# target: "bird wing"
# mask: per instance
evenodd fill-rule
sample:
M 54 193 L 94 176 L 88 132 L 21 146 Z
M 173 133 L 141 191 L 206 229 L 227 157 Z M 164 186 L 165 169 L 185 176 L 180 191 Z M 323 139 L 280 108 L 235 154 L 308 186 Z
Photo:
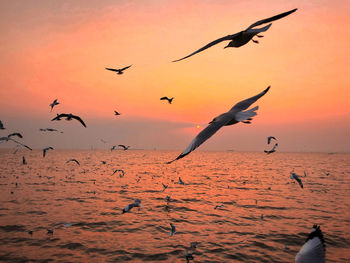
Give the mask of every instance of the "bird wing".
M 282 18 L 289 15 L 290 14 L 296 11 L 297 9 L 297 8 L 292 10 L 276 15 L 269 18 L 263 19 L 256 22 L 249 26 L 246 30 L 252 29 L 253 27 L 257 26 L 274 21 Z
M 193 151 L 213 135 L 223 126 L 229 122 L 234 117 L 232 113 L 225 113 L 221 115 L 220 114 L 220 118 L 214 121 L 213 121 L 195 137 L 185 150 L 175 159 L 166 163 L 168 164 L 172 163 L 174 161 L 182 158 L 189 154 L 189 153 Z
M 63 117 L 67 117 L 70 115 L 63 113 L 61 114 L 57 114 L 57 116 L 50 121 L 58 120 Z
M 275 151 L 276 147 L 277 149 L 278 143 L 275 143 L 275 144 L 272 149 L 272 151 Z
M 169 98 L 167 97 L 164 97 L 160 98 L 160 100 L 169 100 Z
M 23 136 L 19 133 L 11 133 L 13 134 L 9 134 L 8 137 L 9 138 L 15 136 L 20 137 L 18 138 L 23 138 Z
M 294 176 L 293 176 L 296 181 L 297 181 L 301 188 L 303 188 L 303 184 L 301 180 L 298 176 L 294 174 Z
M 194 52 L 189 55 L 177 60 L 171 61 L 173 62 L 177 62 L 192 56 L 211 47 L 223 41 L 230 40 L 231 40 L 240 33 L 235 33 L 237 34 L 229 35 L 228 35 L 224 37 L 220 38 L 209 43 L 203 47 Z
M 86 125 L 82 119 L 78 116 L 72 115 L 72 119 L 73 118 L 77 120 L 86 128 Z
M 106 70 L 115 71 L 113 72 L 118 72 L 119 70 L 118 69 L 110 68 L 105 68 Z
M 8 139 L 13 141 L 18 144 L 30 150 L 31 150 L 33 149 L 28 146 L 19 142 L 18 141 L 11 138 L 8 138 Z
M 119 146 L 125 149 L 126 149 L 126 146 L 124 145 L 117 145 Z
M 121 69 L 119 70 L 122 71 L 123 71 L 131 67 L 133 65 L 130 65 L 125 67 Z
M 269 91 L 270 87 L 269 85 L 265 90 L 258 94 L 252 97 L 237 103 L 230 109 L 230 111 L 234 111 L 238 110 L 241 111 L 247 109 L 248 107 L 259 99 Z
M 45 157 L 46 153 L 47 150 L 45 149 L 43 149 L 43 157 Z

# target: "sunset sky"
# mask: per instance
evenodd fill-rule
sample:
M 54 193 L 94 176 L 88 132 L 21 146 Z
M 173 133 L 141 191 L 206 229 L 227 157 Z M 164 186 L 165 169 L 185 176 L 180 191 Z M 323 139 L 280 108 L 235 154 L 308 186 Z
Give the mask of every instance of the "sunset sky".
M 37 0 L 16 0 L 0 2 L 0 119 L 7 129 L 0 131 L 0 136 L 5 136 L 10 132 L 18 131 L 25 135 L 23 141 L 34 148 L 50 146 L 57 148 L 107 148 L 116 144 L 127 144 L 134 148 L 183 150 L 203 127 L 216 116 L 228 110 L 237 102 L 257 94 L 271 84 L 271 90 L 255 104 L 260 106 L 258 114 L 250 125 L 241 124 L 225 127 L 198 149 L 207 150 L 262 151 L 267 148 L 266 137 L 272 135 L 279 139 L 280 151 L 350 151 L 350 1 L 300 0 L 295 1 L 275 0 L 268 1 L 254 0 L 241 1 L 215 0 L 152 1 L 84 0 L 59 1 Z M 296 12 L 280 20 L 275 21 L 258 44 L 251 42 L 239 48 L 222 49 L 228 42 L 221 43 L 188 59 L 174 63 L 170 62 L 187 55 L 211 41 L 223 36 L 241 31 L 256 21 L 290 10 L 298 7 Z M 57 112 L 78 114 L 88 124 L 86 129 L 77 122 L 50 122 Z M 121 68 L 130 64 L 134 65 L 122 75 L 107 71 L 105 67 Z M 43 133 L 38 129 L 48 127 L 63 130 L 65 134 Z M 49 105 L 56 97 L 60 103 L 51 114 Z M 158 99 L 163 96 L 175 97 L 172 105 Z M 114 110 L 120 111 L 121 116 L 114 116 Z M 9 147 L 13 144 L 2 144 L 1 147 Z M 103 144 L 100 139 L 106 140 L 109 144 Z

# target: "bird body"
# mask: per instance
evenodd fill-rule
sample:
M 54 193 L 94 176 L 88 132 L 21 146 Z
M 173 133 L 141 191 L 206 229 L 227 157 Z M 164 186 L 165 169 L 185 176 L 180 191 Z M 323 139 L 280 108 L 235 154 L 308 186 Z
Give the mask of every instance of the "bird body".
M 31 150 L 33 149 L 28 146 L 10 137 L 16 136 L 20 138 L 24 138 L 23 137 L 20 133 L 13 133 L 11 134 L 10 134 L 6 137 L 0 137 L 0 144 L 3 141 L 7 141 L 5 142 L 12 141 L 18 144 L 19 145 L 25 147 L 30 150 Z
M 25 157 L 26 156 L 22 156 L 22 164 L 25 165 L 27 164 Z
M 127 66 L 123 68 L 119 69 L 111 68 L 104 68 L 107 70 L 117 72 L 117 74 L 120 74 L 118 75 L 125 73 L 123 71 L 131 67 L 133 65 L 128 65 L 130 66 Z
M 176 160 L 180 159 L 184 157 L 194 150 L 207 140 L 218 131 L 221 127 L 230 125 L 250 119 L 256 115 L 256 111 L 258 110 L 258 106 L 248 110 L 245 110 L 248 108 L 255 102 L 268 92 L 270 86 L 260 93 L 252 97 L 242 101 L 234 105 L 229 111 L 218 116 L 211 121 L 208 126 L 204 129 L 197 135 L 183 152 L 175 159 L 167 163 L 169 164 Z
M 290 177 L 290 179 L 295 179 L 297 181 L 301 188 L 303 188 L 303 184 L 301 180 L 297 174 L 295 174 L 292 170 Z
M 70 114 L 63 113 L 61 114 L 57 114 L 57 116 L 50 121 L 60 121 L 62 117 L 63 118 L 66 118 L 67 121 L 69 121 L 73 119 L 77 119 L 75 120 L 79 121 L 86 129 L 86 125 L 82 119 L 78 116 L 74 115 L 70 113 Z
M 115 111 L 114 112 L 116 116 L 121 115 L 119 112 Z

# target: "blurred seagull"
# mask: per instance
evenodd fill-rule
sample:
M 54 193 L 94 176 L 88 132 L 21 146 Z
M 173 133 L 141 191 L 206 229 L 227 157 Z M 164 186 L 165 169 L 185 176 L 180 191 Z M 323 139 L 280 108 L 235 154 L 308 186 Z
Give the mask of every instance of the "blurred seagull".
M 175 97 L 169 98 L 165 96 L 165 97 L 160 98 L 160 100 L 167 100 L 169 104 L 172 104 L 172 102 L 174 98 Z
M 135 199 L 134 202 L 135 203 L 132 203 L 126 206 L 122 211 L 123 214 L 129 211 L 134 207 L 140 207 L 141 205 L 141 201 L 139 199 Z
M 216 205 L 214 208 L 214 209 L 221 208 L 225 205 L 223 204 L 219 205 Z
M 66 118 L 67 121 L 69 121 L 73 119 L 76 119 L 78 121 L 86 128 L 86 126 L 83 120 L 78 116 L 74 115 L 70 113 L 70 114 L 63 113 L 61 114 L 57 114 L 57 116 L 50 121 L 60 121 L 62 117 L 63 118 Z
M 297 181 L 301 188 L 303 188 L 303 184 L 301 180 L 298 176 L 298 175 L 293 172 L 295 171 L 292 171 L 290 177 L 290 179 L 295 179 Z
M 170 236 L 173 236 L 176 232 L 175 224 L 174 226 L 171 222 L 170 225 L 171 227 Z
M 271 23 L 264 27 L 254 29 L 254 27 L 267 23 L 280 19 L 296 11 L 298 9 L 294 9 L 272 17 L 255 22 L 246 29 L 242 31 L 232 35 L 228 35 L 213 41 L 196 51 L 187 56 L 177 60 L 172 61 L 177 62 L 192 56 L 213 46 L 223 41 L 230 41 L 228 45 L 224 48 L 233 47 L 241 47 L 247 43 L 251 40 L 255 43 L 260 43 L 256 40 L 251 39 L 255 36 L 260 38 L 264 36 L 257 34 L 264 32 L 268 30 L 272 24 Z
M 121 115 L 119 112 L 115 111 L 114 112 L 116 116 Z
M 180 176 L 179 179 L 178 183 L 182 185 L 186 185 L 185 184 L 182 180 Z
M 28 146 L 10 137 L 17 136 L 20 138 L 23 138 L 21 134 L 17 133 L 13 133 L 11 134 L 10 134 L 6 137 L 0 137 L 0 144 L 3 141 L 9 142 L 7 141 L 12 141 L 18 144 L 19 145 L 20 145 L 27 148 L 27 149 L 31 150 L 33 149 Z
M 278 145 L 278 143 L 275 143 L 275 144 L 271 150 L 264 150 L 265 153 L 270 154 L 276 151 L 276 149 Z
M 270 86 L 260 93 L 252 97 L 242 101 L 236 104 L 227 112 L 220 115 L 216 117 L 210 122 L 208 126 L 199 133 L 182 153 L 175 159 L 167 163 L 169 164 L 176 160 L 183 158 L 198 147 L 218 131 L 221 127 L 226 126 L 232 125 L 246 120 L 253 117 L 253 116 L 257 115 L 256 111 L 258 110 L 258 106 L 247 110 L 251 105 L 267 93 L 270 88 Z
M 58 129 L 49 128 L 41 128 L 38 130 L 45 132 L 47 131 L 52 132 L 57 132 L 64 133 L 61 131 L 56 130 Z
M 194 260 L 193 254 L 188 252 L 186 249 L 186 262 L 188 263 L 191 261 L 189 260 Z
M 16 136 L 20 138 L 24 138 L 23 137 L 20 133 L 12 133 L 10 134 L 6 137 L 10 138 L 14 136 Z
M 0 129 L 5 129 L 1 120 L 0 121 Z
M 51 111 L 50 112 L 53 110 L 54 106 L 58 105 L 59 104 L 60 104 L 57 100 L 56 98 L 49 106 L 51 107 Z
M 314 225 L 306 240 L 304 244 L 296 255 L 295 260 L 296 263 L 325 263 L 326 261 L 326 255 L 325 243 L 324 239 L 320 226 Z
M 129 149 L 130 147 L 131 146 L 119 145 L 118 146 L 123 148 L 124 150 L 124 151 Z
M 116 149 L 117 146 L 115 145 L 113 146 L 112 146 L 110 150 L 112 151 Z
M 55 149 L 52 147 L 47 147 L 43 149 L 43 157 L 47 156 L 46 155 L 46 151 Z
M 25 157 L 26 156 L 22 156 L 22 164 L 25 165 L 27 164 Z
M 124 177 L 125 173 L 122 169 L 117 169 L 115 170 L 114 170 L 113 174 L 111 175 L 113 175 L 118 172 L 121 172 L 121 174 L 119 174 L 120 178 Z
M 163 191 L 164 192 L 166 188 L 167 190 L 168 186 L 169 185 L 166 185 L 163 183 L 162 182 L 163 188 L 162 192 Z
M 123 74 L 124 72 L 123 71 L 131 67 L 133 65 L 128 65 L 130 66 L 127 66 L 121 69 L 108 68 L 104 68 L 107 70 L 117 72 L 117 74 Z
M 267 142 L 269 145 L 272 139 L 275 140 L 276 140 L 276 138 L 272 136 L 268 136 L 270 137 L 267 137 Z
M 80 165 L 79 161 L 75 159 L 70 159 L 66 161 L 66 163 L 73 162 L 78 163 L 76 164 Z

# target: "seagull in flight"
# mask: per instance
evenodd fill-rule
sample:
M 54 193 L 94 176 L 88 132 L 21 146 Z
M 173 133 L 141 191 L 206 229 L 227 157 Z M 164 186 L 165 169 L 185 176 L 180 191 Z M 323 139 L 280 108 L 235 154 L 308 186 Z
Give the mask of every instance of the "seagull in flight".
M 1 130 L 6 129 L 5 127 L 4 129 L 4 126 L 1 120 L 0 121 L 0 129 L 3 129 Z
M 276 140 L 276 138 L 272 136 L 268 136 L 270 137 L 267 137 L 267 142 L 269 145 L 272 139 L 275 140 Z
M 301 180 L 298 175 L 293 172 L 295 171 L 292 171 L 290 177 L 290 179 L 295 179 L 297 181 L 301 188 L 303 188 L 303 184 Z
M 170 236 L 172 236 L 176 233 L 176 229 L 175 224 L 174 226 L 171 222 L 170 225 L 171 227 Z
M 73 119 L 77 119 L 75 120 L 79 121 L 86 129 L 86 125 L 82 119 L 78 116 L 74 115 L 70 113 L 70 114 L 63 113 L 61 114 L 57 114 L 57 116 L 50 121 L 60 121 L 62 117 L 63 118 L 66 118 L 67 121 L 69 121 Z
M 271 22 L 282 18 L 296 11 L 298 9 L 294 9 L 287 12 L 282 13 L 266 19 L 260 20 L 254 23 L 244 30 L 239 32 L 232 35 L 228 35 L 215 40 L 209 43 L 203 47 L 194 52 L 189 55 L 177 60 L 172 61 L 177 62 L 192 56 L 213 46 L 224 41 L 230 41 L 228 45 L 224 48 L 233 47 L 240 47 L 246 44 L 251 40 L 255 43 L 260 43 L 256 40 L 253 40 L 253 37 L 256 36 L 260 38 L 264 36 L 258 34 L 264 32 L 268 30 L 272 24 Z M 268 23 L 270 24 L 260 28 L 254 28 L 261 25 Z
M 162 192 L 164 192 L 168 187 L 168 185 L 166 185 L 163 183 L 162 182 L 163 188 Z
M 182 185 L 186 185 L 185 184 L 182 180 L 180 176 L 178 182 L 178 183 Z
M 112 175 L 113 175 L 118 172 L 121 172 L 121 174 L 119 174 L 120 178 L 124 177 L 125 173 L 124 170 L 120 169 L 115 169 L 117 170 L 114 170 Z
M 56 130 L 58 129 L 49 128 L 40 128 L 39 130 L 44 132 L 48 131 L 49 132 L 57 132 L 64 133 L 61 131 Z
M 172 104 L 172 102 L 174 98 L 175 97 L 169 98 L 165 96 L 165 97 L 160 98 L 160 100 L 167 100 L 169 104 Z
M 128 65 L 130 66 L 127 66 L 123 68 L 119 69 L 109 68 L 104 68 L 107 70 L 113 71 L 118 73 L 116 74 L 120 74 L 118 75 L 125 73 L 123 71 L 131 67 L 133 65 Z
M 270 154 L 276 151 L 276 149 L 278 145 L 278 143 L 275 143 L 275 144 L 271 150 L 264 150 L 265 153 Z
M 126 206 L 122 211 L 123 214 L 129 211 L 134 207 L 140 207 L 141 205 L 141 201 L 139 199 L 135 199 L 134 202 L 135 203 L 132 203 Z
M 48 150 L 52 150 L 55 148 L 51 147 L 47 147 L 43 149 L 43 157 L 47 156 L 46 155 L 46 153 Z
M 326 261 L 326 251 L 324 238 L 322 232 L 320 228 L 320 226 L 314 225 L 313 226 L 304 244 L 301 248 L 297 254 L 295 258 L 295 263 L 325 263 Z
M 123 148 L 124 151 L 129 149 L 130 147 L 131 146 L 119 145 L 118 146 Z
M 55 99 L 49 106 L 51 107 L 51 111 L 50 111 L 51 113 L 54 107 L 55 106 L 59 104 L 60 104 L 57 100 L 59 99 Z
M 121 115 L 119 112 L 115 111 L 114 112 L 116 116 Z
M 117 146 L 115 145 L 113 146 L 112 146 L 110 150 L 111 150 L 111 152 L 116 149 Z
M 236 104 L 227 112 L 220 115 L 216 117 L 210 122 L 208 126 L 199 133 L 182 153 L 175 159 L 167 163 L 169 164 L 176 160 L 180 159 L 184 157 L 193 151 L 213 135 L 222 127 L 231 125 L 250 119 L 257 114 L 258 106 L 247 110 L 251 105 L 267 93 L 270 88 L 270 86 L 260 93 L 252 97 L 242 101 Z
M 70 159 L 66 161 L 66 163 L 73 162 L 78 163 L 76 164 L 80 165 L 79 161 L 75 159 Z
M 30 150 L 31 150 L 33 149 L 28 146 L 10 137 L 16 136 L 20 138 L 24 138 L 23 137 L 20 133 L 13 133 L 11 134 L 10 134 L 6 137 L 0 137 L 0 144 L 3 141 L 9 142 L 7 141 L 12 141 Z

